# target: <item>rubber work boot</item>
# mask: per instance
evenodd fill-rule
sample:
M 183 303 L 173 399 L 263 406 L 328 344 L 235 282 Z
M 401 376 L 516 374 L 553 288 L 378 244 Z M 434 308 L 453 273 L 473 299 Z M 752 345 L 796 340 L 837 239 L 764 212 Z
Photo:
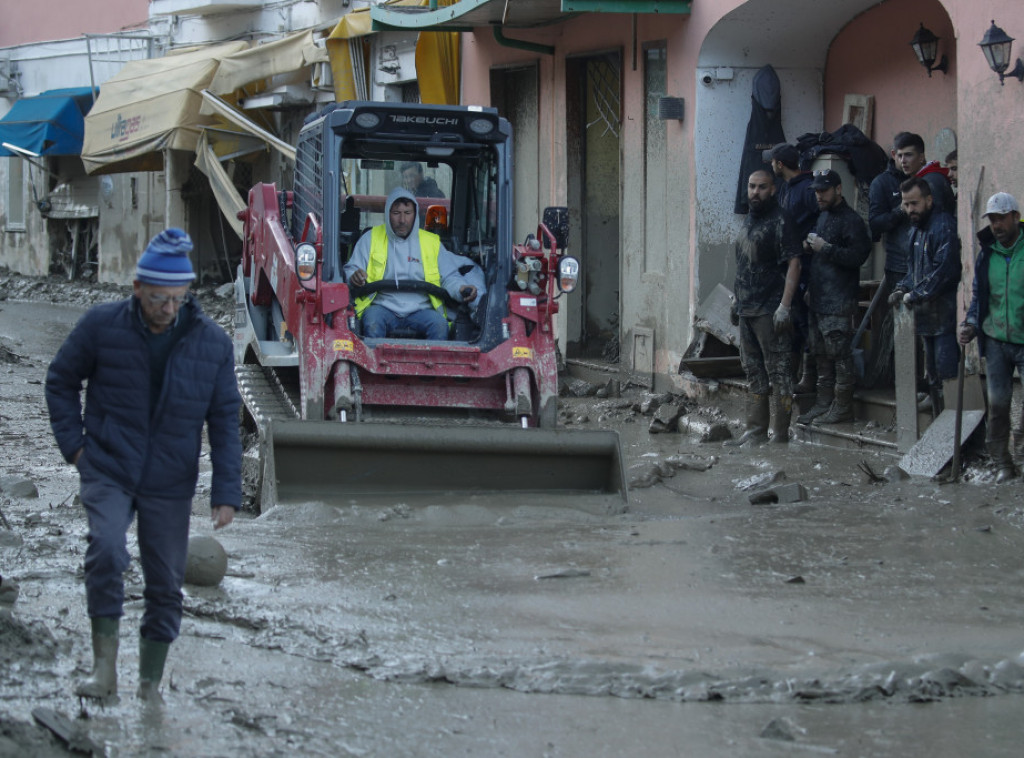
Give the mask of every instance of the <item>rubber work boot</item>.
M 990 440 L 986 442 L 986 448 L 995 470 L 995 479 L 996 483 L 1001 483 L 1012 480 L 1015 476 L 1015 470 L 1012 458 L 1009 451 L 1009 441 L 1006 439 Z
M 761 394 L 753 394 L 748 396 L 747 403 L 747 411 L 746 428 L 744 432 L 739 438 L 728 440 L 723 444 L 726 446 L 738 446 L 750 444 L 760 444 L 767 441 L 767 435 L 770 415 L 769 396 Z
M 119 618 L 103 617 L 92 617 L 91 622 L 94 663 L 92 675 L 75 686 L 75 695 L 104 700 L 115 698 L 117 694 L 116 666 L 119 643 Z
M 798 382 L 793 388 L 793 394 L 809 394 L 815 391 L 817 379 L 816 361 L 813 353 L 808 352 L 803 354 L 803 367 L 801 377 Z
M 789 430 L 792 414 L 792 397 L 775 394 L 771 395 L 771 429 L 772 433 L 771 442 L 775 443 L 784 444 L 789 442 Z
M 162 703 L 163 699 L 159 692 L 159 687 L 169 649 L 170 643 L 153 641 L 139 635 L 139 686 L 136 694 L 141 699 L 153 703 Z
M 854 417 L 853 410 L 853 397 L 854 387 L 850 385 L 836 385 L 834 399 L 827 413 L 819 416 L 812 421 L 814 425 L 823 425 L 852 421 Z
M 809 424 L 815 419 L 829 411 L 831 407 L 834 397 L 834 387 L 823 388 L 819 387 L 814 405 L 804 413 L 798 416 L 797 422 L 803 424 Z

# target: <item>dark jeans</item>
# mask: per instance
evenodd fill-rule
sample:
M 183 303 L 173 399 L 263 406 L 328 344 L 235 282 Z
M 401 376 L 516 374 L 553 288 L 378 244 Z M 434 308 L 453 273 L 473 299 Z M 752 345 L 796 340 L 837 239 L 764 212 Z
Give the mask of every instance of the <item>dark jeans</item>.
M 140 631 L 142 636 L 157 642 L 173 642 L 178 636 L 182 612 L 182 587 L 186 566 L 191 500 L 138 497 L 126 491 L 90 468 L 85 455 L 79 461 L 81 499 L 87 513 L 89 527 L 85 563 L 85 578 L 88 616 L 120 618 L 123 613 L 124 589 L 123 575 L 131 563 L 126 544 L 126 532 L 137 514 L 137 533 L 140 560 L 145 582 L 144 594 L 145 606 Z
M 939 388 L 944 380 L 955 378 L 958 374 L 959 354 L 959 346 L 954 333 L 921 337 L 924 349 L 925 373 L 930 388 Z
M 1004 342 L 990 338 L 985 339 L 985 354 L 987 371 L 986 380 L 988 399 L 988 414 L 986 438 L 989 442 L 1001 442 L 1010 438 L 1010 415 L 1013 385 L 1012 379 L 1015 366 L 1024 377 L 1024 345 Z M 1017 419 L 1017 429 L 1024 427 L 1024 409 L 1021 417 Z
M 449 333 L 448 323 L 444 316 L 436 310 L 429 308 L 416 311 L 405 317 L 401 317 L 383 306 L 370 304 L 362 314 L 363 332 L 366 338 L 381 338 L 389 336 L 398 330 L 413 330 L 419 338 L 434 340 L 447 340 Z

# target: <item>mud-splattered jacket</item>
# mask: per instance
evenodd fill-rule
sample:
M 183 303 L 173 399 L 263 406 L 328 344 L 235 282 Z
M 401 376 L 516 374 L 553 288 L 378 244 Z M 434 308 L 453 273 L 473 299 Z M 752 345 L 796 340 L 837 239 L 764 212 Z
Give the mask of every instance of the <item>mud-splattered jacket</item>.
M 819 314 L 847 316 L 853 314 L 856 308 L 859 290 L 859 271 L 871 251 L 871 241 L 866 222 L 841 198 L 838 205 L 820 214 L 815 227 L 816 233 L 826 241 L 821 251 L 812 254 L 811 272 L 808 284 L 809 308 Z
M 981 246 L 975 261 L 972 299 L 963 323 L 974 326 L 979 344 L 979 350 L 984 356 L 984 340 L 988 338 L 984 333 L 981 327 L 989 314 L 990 306 L 990 262 L 994 251 L 993 246 L 995 238 L 990 228 L 986 226 L 976 234 Z M 1012 325 L 1019 333 L 1024 334 L 1024 322 Z M 1019 226 L 1020 234 L 1024 235 L 1024 222 L 1020 222 Z M 1024 343 L 1024 336 L 1019 343 L 1015 342 L 1011 344 L 1019 344 Z M 1015 312 L 1011 305 L 1010 311 Z
M 800 243 L 793 220 L 772 198 L 758 214 L 752 210 L 747 214 L 735 244 L 736 264 L 737 268 L 734 290 L 737 314 L 745 318 L 774 314 L 782 298 L 789 261 L 800 254 Z
M 908 301 L 914 306 L 916 334 L 924 336 L 935 336 L 954 332 L 956 328 L 956 292 L 961 276 L 960 245 L 956 221 L 951 215 L 933 209 L 920 227 L 912 227 L 910 238 L 911 261 L 908 272 L 897 288 L 909 293 Z
M 241 507 L 241 445 L 238 425 L 240 401 L 234 374 L 233 347 L 226 333 L 192 302 L 183 305 L 178 318 L 186 320 L 185 331 L 169 354 L 161 393 L 151 414 L 150 381 L 150 356 L 135 297 L 94 307 L 80 319 L 48 368 L 45 391 L 53 431 L 62 455 L 69 461 L 79 449 L 94 470 L 134 495 L 186 499 L 194 496 L 204 423 L 209 437 L 213 470 L 210 504 Z M 81 399 L 82 382 L 86 384 L 84 416 Z

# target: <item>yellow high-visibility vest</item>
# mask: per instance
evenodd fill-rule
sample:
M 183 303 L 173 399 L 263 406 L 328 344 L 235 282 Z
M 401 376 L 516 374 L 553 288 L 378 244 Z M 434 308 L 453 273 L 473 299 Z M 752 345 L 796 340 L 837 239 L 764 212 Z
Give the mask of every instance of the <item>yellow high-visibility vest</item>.
M 379 281 L 383 278 L 386 267 L 389 247 L 386 226 L 380 225 L 373 228 L 371 232 L 371 244 L 367 269 L 367 283 Z M 440 249 L 440 236 L 420 229 L 418 238 L 425 281 L 440 287 L 441 281 L 438 261 Z M 363 312 L 375 298 L 376 292 L 368 296 L 356 298 L 355 303 L 356 314 L 361 317 Z M 433 308 L 440 311 L 448 319 L 441 299 L 433 295 L 428 295 Z

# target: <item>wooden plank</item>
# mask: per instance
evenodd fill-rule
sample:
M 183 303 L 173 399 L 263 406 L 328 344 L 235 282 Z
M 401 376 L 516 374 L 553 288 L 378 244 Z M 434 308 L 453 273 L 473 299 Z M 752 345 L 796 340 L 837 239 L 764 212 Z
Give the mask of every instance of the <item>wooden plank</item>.
M 67 747 L 70 751 L 95 756 L 105 756 L 106 752 L 103 747 L 90 738 L 86 729 L 58 712 L 48 708 L 33 708 L 32 715 L 34 720 L 57 736 Z
M 954 451 L 956 411 L 946 409 L 931 424 L 921 438 L 906 454 L 900 461 L 899 468 L 909 475 L 931 477 L 937 475 L 950 461 Z M 962 419 L 961 444 L 965 443 L 970 436 L 980 425 L 985 415 L 984 410 L 964 410 Z
M 896 400 L 897 448 L 901 453 L 908 453 L 918 440 L 918 428 L 916 378 L 916 341 L 914 311 L 901 304 L 894 309 L 895 392 Z

